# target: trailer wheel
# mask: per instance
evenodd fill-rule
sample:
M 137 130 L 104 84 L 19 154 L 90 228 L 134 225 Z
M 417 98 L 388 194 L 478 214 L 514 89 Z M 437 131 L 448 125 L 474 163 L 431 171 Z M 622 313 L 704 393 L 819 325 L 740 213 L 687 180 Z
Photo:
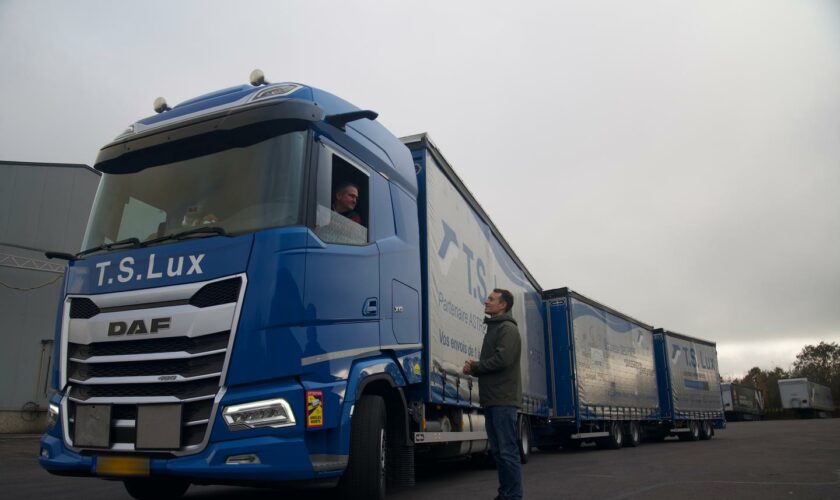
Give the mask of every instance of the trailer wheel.
M 641 443 L 641 428 L 639 422 L 634 421 L 630 421 L 627 426 L 627 435 L 628 439 L 626 440 L 625 445 L 629 447 L 638 447 Z
M 689 432 L 682 432 L 677 435 L 681 441 L 698 441 L 700 438 L 700 425 L 695 421 L 689 421 Z
M 385 403 L 382 397 L 374 395 L 364 395 L 356 404 L 350 438 L 350 453 L 348 466 L 339 484 L 341 497 L 348 499 L 371 499 L 384 500 L 386 491 L 386 467 L 388 460 L 387 420 Z
M 190 483 L 181 479 L 169 477 L 160 477 L 158 478 L 130 479 L 124 480 L 124 486 L 130 496 L 138 500 L 152 500 L 150 499 L 163 500 L 178 499 L 182 497 L 189 487 Z
M 523 464 L 527 464 L 531 454 L 530 426 L 527 417 L 523 415 L 519 415 L 518 422 L 518 440 L 521 462 Z
M 605 449 L 619 449 L 623 446 L 624 436 L 623 427 L 621 422 L 611 422 L 609 426 L 609 436 L 602 438 L 597 441 L 598 447 Z
M 702 440 L 711 440 L 714 433 L 711 423 L 707 420 L 704 420 L 701 425 L 700 434 L 699 438 Z

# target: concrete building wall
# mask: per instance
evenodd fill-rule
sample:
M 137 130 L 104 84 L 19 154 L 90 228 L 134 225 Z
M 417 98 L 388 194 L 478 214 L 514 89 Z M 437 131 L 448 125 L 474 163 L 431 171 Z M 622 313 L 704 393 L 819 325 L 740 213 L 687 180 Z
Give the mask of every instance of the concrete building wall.
M 84 165 L 28 163 L 0 161 L 0 347 L 0 432 L 40 432 L 43 428 L 49 385 L 49 380 L 58 301 L 61 295 L 65 262 L 60 260 L 48 260 L 43 253 L 48 250 L 76 253 L 80 248 L 86 223 L 100 177 L 98 173 Z

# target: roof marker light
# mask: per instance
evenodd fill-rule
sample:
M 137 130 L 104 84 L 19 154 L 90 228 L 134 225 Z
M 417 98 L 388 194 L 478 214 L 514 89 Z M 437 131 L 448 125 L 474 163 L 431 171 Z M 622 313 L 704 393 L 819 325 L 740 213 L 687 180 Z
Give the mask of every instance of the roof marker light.
M 263 71 L 259 69 L 254 69 L 250 74 L 250 84 L 253 86 L 258 87 L 269 83 L 265 78 Z
M 161 113 L 167 111 L 171 109 L 168 105 L 164 97 L 159 97 L 154 100 L 153 107 L 156 113 Z
M 302 87 L 300 85 L 288 83 L 281 84 L 274 84 L 269 86 L 255 94 L 250 100 L 253 101 L 270 97 L 277 97 L 290 95 Z
M 114 140 L 116 140 L 128 135 L 133 134 L 135 131 L 135 125 L 131 124 L 133 125 L 128 126 L 122 133 L 117 136 Z

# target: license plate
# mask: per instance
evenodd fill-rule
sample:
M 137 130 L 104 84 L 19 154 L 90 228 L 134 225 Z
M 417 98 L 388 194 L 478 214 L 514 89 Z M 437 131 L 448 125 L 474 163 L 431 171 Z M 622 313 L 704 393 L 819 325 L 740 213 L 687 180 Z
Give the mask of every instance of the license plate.
M 108 405 L 77 405 L 75 415 L 75 422 L 74 445 L 81 447 L 94 448 L 110 448 L 111 407 Z
M 135 450 L 171 450 L 181 448 L 181 430 L 182 404 L 158 404 L 156 405 L 142 405 L 138 406 L 136 425 L 136 433 Z
M 96 458 L 96 474 L 106 476 L 148 476 L 150 472 L 149 458 L 143 457 L 120 456 L 100 456 Z

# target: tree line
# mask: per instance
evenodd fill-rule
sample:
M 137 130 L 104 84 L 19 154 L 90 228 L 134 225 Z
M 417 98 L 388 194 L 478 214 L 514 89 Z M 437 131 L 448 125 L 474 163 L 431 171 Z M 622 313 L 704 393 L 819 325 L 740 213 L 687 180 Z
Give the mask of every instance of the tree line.
M 817 345 L 806 345 L 797 356 L 791 368 L 786 370 L 778 366 L 770 370 L 754 367 L 742 378 L 732 379 L 733 383 L 756 387 L 762 391 L 765 401 L 765 409 L 782 409 L 782 404 L 777 380 L 789 378 L 806 378 L 810 381 L 830 387 L 835 406 L 840 404 L 840 344 L 833 342 L 829 343 L 821 342 Z

